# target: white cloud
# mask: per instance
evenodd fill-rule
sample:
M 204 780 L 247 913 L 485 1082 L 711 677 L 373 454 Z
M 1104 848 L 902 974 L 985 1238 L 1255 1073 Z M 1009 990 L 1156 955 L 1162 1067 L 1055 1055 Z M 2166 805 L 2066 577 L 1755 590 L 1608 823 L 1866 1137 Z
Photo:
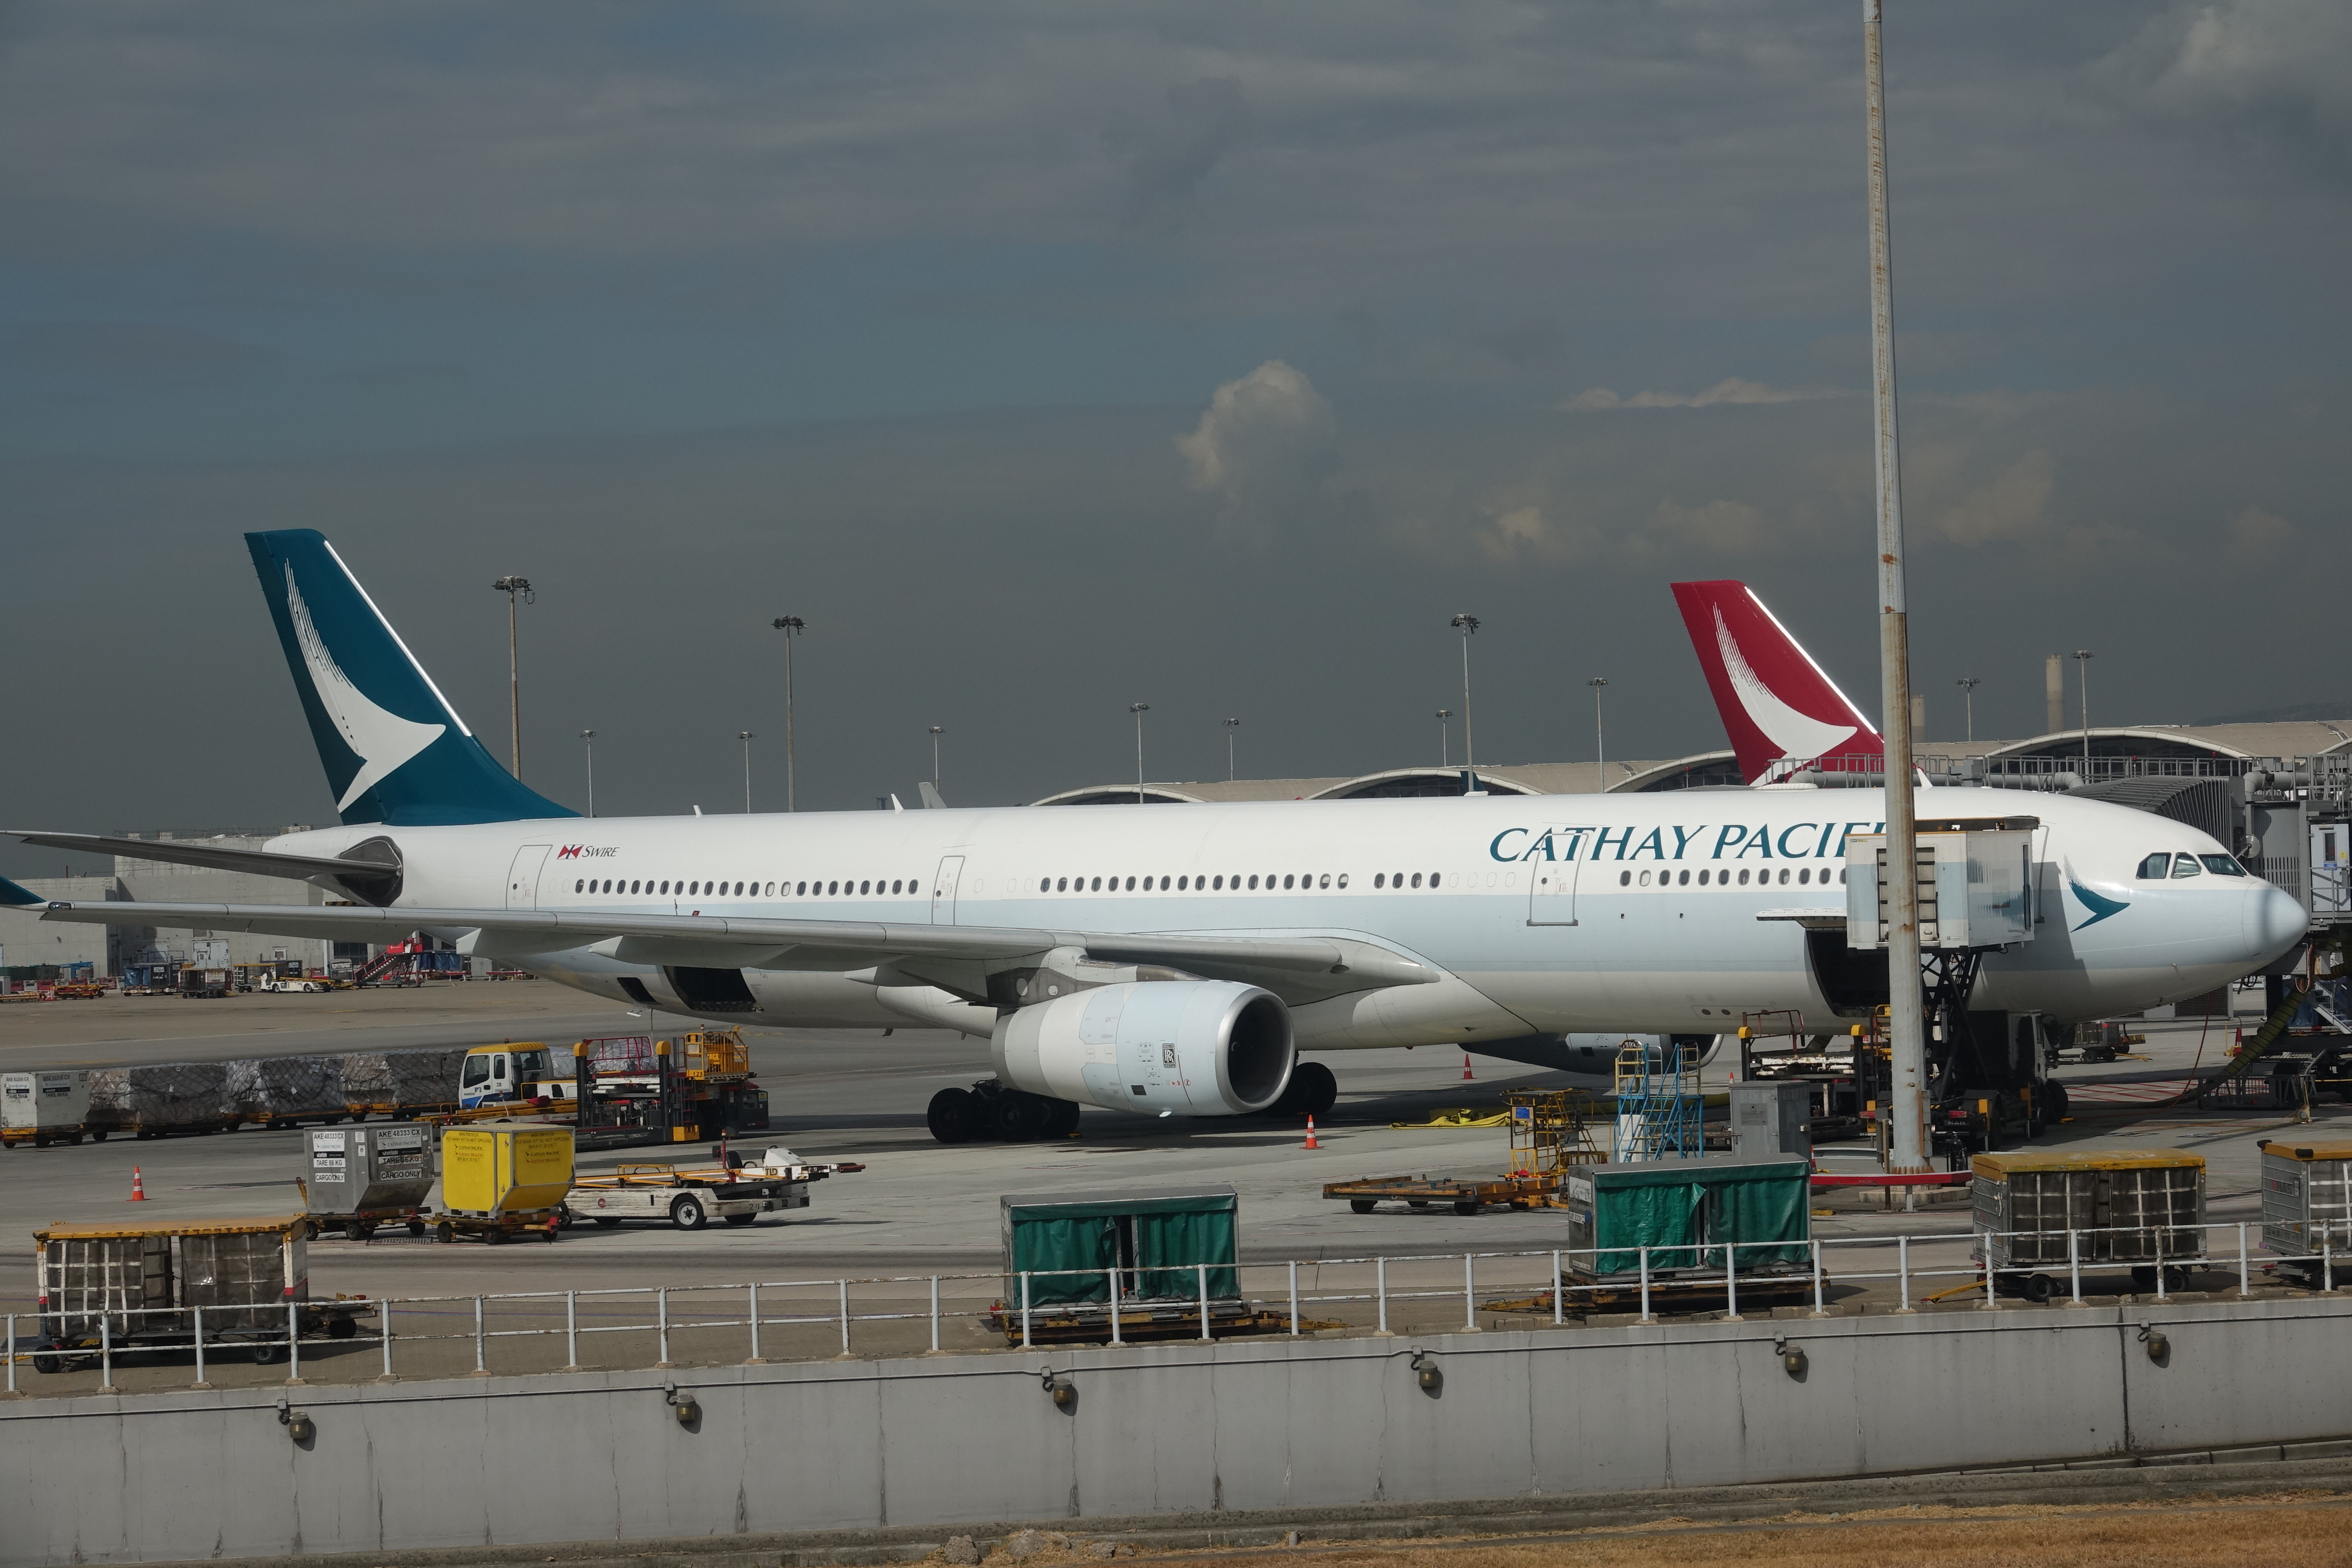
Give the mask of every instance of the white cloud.
M 1247 375 L 1220 385 L 1192 432 L 1176 437 L 1175 445 L 1186 461 L 1191 486 L 1220 495 L 1225 520 L 1269 526 L 1291 521 L 1313 504 L 1336 463 L 1339 426 L 1330 406 L 1305 374 L 1280 360 L 1268 360 Z
M 1729 377 L 1692 395 L 1643 390 L 1624 397 L 1609 388 L 1593 388 L 1574 395 L 1560 405 L 1564 412 L 1580 413 L 1628 408 L 1698 408 L 1723 405 L 1763 405 L 1811 401 L 1844 395 L 1835 389 L 1801 389 L 1780 387 Z
M 2287 521 L 2259 507 L 2248 507 L 2229 519 L 2226 527 L 2231 565 L 2242 568 L 2266 564 L 2295 540 L 2297 530 Z
M 2101 63 L 2104 73 L 2128 101 L 2160 113 L 2300 130 L 2352 120 L 2352 10 L 2338 0 L 2202 0 L 2175 6 L 2147 23 L 2133 39 Z
M 2042 526 L 2047 521 L 2053 488 L 2053 464 L 2050 452 L 2037 448 L 2023 455 L 2014 465 L 1936 515 L 1934 527 L 1946 538 L 1959 545 L 1973 546 L 2020 537 Z

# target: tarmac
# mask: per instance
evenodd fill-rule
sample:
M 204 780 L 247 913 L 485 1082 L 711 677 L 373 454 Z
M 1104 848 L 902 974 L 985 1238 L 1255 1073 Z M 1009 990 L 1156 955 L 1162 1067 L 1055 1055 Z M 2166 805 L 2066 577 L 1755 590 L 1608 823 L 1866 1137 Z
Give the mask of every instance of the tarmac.
M 1320 1196 L 1324 1182 L 1386 1173 L 1485 1174 L 1504 1167 L 1504 1130 L 1430 1125 L 1433 1114 L 1457 1108 L 1495 1109 L 1506 1089 L 1606 1086 L 1481 1058 L 1449 1047 L 1328 1053 L 1341 1097 L 1307 1151 L 1301 1126 L 1259 1119 L 1140 1119 L 1089 1110 L 1071 1139 L 1049 1144 L 938 1146 L 923 1124 L 934 1091 L 989 1076 L 987 1043 L 940 1031 L 746 1029 L 756 1076 L 769 1092 L 773 1131 L 748 1144 L 783 1143 L 806 1161 L 864 1163 L 866 1170 L 814 1184 L 811 1208 L 687 1233 L 652 1223 L 569 1229 L 556 1245 L 443 1246 L 393 1231 L 365 1244 L 325 1237 L 308 1248 L 311 1296 L 462 1297 L 528 1291 L 627 1290 L 576 1309 L 592 1326 L 652 1323 L 655 1289 L 677 1292 L 675 1359 L 744 1359 L 743 1301 L 689 1289 L 763 1283 L 762 1314 L 809 1319 L 769 1330 L 768 1357 L 839 1354 L 835 1278 L 903 1281 L 857 1286 L 855 1311 L 908 1314 L 856 1325 L 852 1354 L 898 1353 L 926 1348 L 929 1276 L 942 1276 L 945 1350 L 1003 1345 L 975 1316 L 998 1294 L 1000 1194 L 1229 1181 L 1240 1193 L 1244 1262 L 1273 1267 L 1299 1259 L 1307 1294 L 1370 1294 L 1372 1268 L 1333 1260 L 1391 1258 L 1390 1289 L 1428 1293 L 1393 1307 L 1391 1328 L 1464 1326 L 1463 1254 L 1473 1251 L 1478 1294 L 1549 1289 L 1549 1249 L 1566 1244 L 1559 1211 L 1351 1210 Z M 654 1032 L 689 1027 L 538 981 L 472 982 L 314 995 L 246 995 L 210 1001 L 134 997 L 0 1005 L 0 1068 L 108 1064 Z M 295 1213 L 302 1132 L 247 1128 L 232 1133 L 16 1150 L 0 1155 L 0 1312 L 33 1312 L 32 1231 L 45 1225 Z M 2063 1068 L 2076 1116 L 2044 1139 L 2052 1146 L 2191 1148 L 2208 1159 L 2208 1218 L 2220 1224 L 2259 1220 L 2258 1140 L 2302 1129 L 2296 1109 L 2254 1105 L 2201 1114 L 2147 1110 L 2175 1079 L 2228 1049 L 2231 1023 L 2147 1022 L 2147 1044 L 2121 1062 Z M 1814 1230 L 1823 1240 L 1967 1230 L 1966 1186 L 1927 1196 L 1914 1214 L 1875 1194 L 1816 1194 Z M 400 1344 L 409 1374 L 465 1371 L 473 1353 L 469 1302 L 403 1309 L 408 1332 L 452 1334 L 438 1349 Z M 561 1326 L 561 1300 L 492 1310 L 492 1370 L 563 1365 L 561 1338 L 495 1340 L 496 1330 Z M 652 1365 L 656 1337 L 634 1331 L 594 1340 L 582 1364 Z M 1913 1247 L 1913 1268 L 1952 1271 L 1913 1287 L 1918 1293 L 1965 1280 L 1966 1239 Z M 121 1368 L 117 1386 L 185 1386 L 185 1356 Z M 702 1145 L 583 1156 L 583 1171 L 654 1159 L 705 1160 Z M 1832 1291 L 1843 1310 L 1893 1309 L 1895 1286 L 1883 1280 Z M 1372 1328 L 1370 1302 L 1311 1306 L 1306 1315 L 1354 1333 Z M 2317 1106 L 2312 1133 L 2352 1138 L 2352 1106 Z M 331 1347 L 349 1376 L 374 1375 L 375 1345 Z M 1249 1294 L 1279 1297 L 1286 1281 L 1279 1266 L 1249 1270 Z M 1867 1167 L 1869 1152 L 1860 1144 L 1820 1149 L 1826 1166 Z M 20 1388 L 79 1393 L 95 1372 L 27 1380 Z M 2086 1282 L 2085 1295 L 2131 1290 L 2118 1276 Z M 284 1371 L 247 1366 L 236 1376 L 274 1381 Z M 126 1202 L 137 1166 L 148 1202 Z M 2197 1283 L 2234 1289 L 2234 1258 L 2226 1275 Z M 1876 1247 L 1870 1268 L 1892 1268 L 1891 1247 Z

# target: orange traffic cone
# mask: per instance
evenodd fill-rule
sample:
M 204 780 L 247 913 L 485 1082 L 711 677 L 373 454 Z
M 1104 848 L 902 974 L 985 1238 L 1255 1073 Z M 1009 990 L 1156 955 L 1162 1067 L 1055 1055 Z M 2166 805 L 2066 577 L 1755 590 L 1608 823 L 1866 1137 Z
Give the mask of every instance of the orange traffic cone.
M 1320 1148 L 1317 1139 L 1314 1120 L 1311 1112 L 1307 1118 L 1307 1130 L 1306 1141 L 1303 1146 L 1305 1150 L 1316 1150 Z
M 141 1168 L 134 1166 L 132 1188 L 130 1197 L 127 1201 L 139 1202 L 148 1201 L 143 1190 L 143 1183 Z
M 1474 1077 L 1469 1054 L 1465 1050 L 1464 1054 L 1462 1081 L 1474 1081 Z

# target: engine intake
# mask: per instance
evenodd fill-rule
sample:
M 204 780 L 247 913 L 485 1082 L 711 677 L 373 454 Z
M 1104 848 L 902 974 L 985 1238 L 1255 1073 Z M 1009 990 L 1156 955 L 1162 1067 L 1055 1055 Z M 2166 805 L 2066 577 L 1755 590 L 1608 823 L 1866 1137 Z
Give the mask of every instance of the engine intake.
M 1291 1020 L 1281 1000 L 1259 987 L 1224 981 L 1190 980 L 1094 986 L 1001 1016 L 992 1039 L 994 1065 L 1001 1082 L 1033 1094 L 1144 1114 L 1239 1115 L 1262 1110 L 1280 1097 L 1297 1059 Z

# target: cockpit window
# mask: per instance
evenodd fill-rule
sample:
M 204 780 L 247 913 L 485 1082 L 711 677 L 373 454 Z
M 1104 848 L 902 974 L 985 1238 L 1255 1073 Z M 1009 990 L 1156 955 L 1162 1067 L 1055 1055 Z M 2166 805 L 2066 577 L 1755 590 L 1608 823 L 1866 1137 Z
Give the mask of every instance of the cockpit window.
M 2147 855 L 2137 868 L 2136 875 L 2139 879 L 2161 879 L 2169 876 L 2170 858 L 2169 852 Z
M 2218 875 L 2231 877 L 2243 877 L 2249 875 L 2244 868 L 2233 858 L 2225 854 L 2216 854 L 2199 857 L 2207 870 Z
M 2175 879 L 2193 877 L 2201 873 L 2196 856 L 2184 853 L 2175 856 L 2171 876 Z

